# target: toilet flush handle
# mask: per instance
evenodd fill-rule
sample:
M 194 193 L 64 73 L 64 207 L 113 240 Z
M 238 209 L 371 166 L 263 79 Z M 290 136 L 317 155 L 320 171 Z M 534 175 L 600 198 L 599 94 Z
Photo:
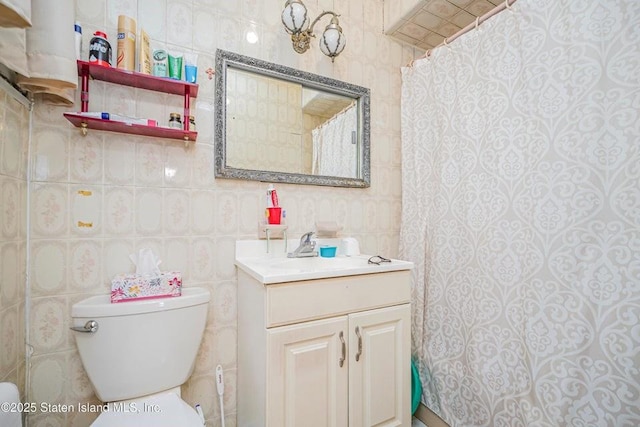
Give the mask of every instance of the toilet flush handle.
M 84 326 L 76 326 L 69 328 L 72 330 L 77 332 L 90 333 L 96 333 L 99 327 L 97 321 L 93 320 L 88 320 Z

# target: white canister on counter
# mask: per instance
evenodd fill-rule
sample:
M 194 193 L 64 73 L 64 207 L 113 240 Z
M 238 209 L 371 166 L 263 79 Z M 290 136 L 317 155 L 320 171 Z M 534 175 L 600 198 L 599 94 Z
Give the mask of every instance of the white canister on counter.
M 342 239 L 341 244 L 342 251 L 345 256 L 356 256 L 360 255 L 359 243 L 358 243 L 357 239 L 351 237 L 347 237 Z

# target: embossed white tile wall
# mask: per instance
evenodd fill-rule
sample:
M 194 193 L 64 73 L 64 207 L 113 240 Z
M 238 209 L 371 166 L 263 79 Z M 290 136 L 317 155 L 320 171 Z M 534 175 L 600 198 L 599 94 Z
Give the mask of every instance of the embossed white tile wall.
M 193 151 L 186 148 L 180 145 L 172 145 L 166 144 L 164 148 L 164 168 L 163 172 L 164 184 L 171 187 L 180 187 L 182 188 L 189 187 L 191 183 L 191 170 L 190 166 L 193 161 Z
M 235 324 L 237 312 L 237 306 L 236 302 L 237 294 L 236 286 L 234 281 L 219 281 L 214 284 L 213 293 L 213 307 L 209 314 L 212 314 L 216 325 L 231 325 Z
M 115 238 L 117 239 L 105 239 L 103 246 L 103 270 L 104 276 L 103 281 L 105 285 L 110 284 L 111 279 L 117 274 L 135 272 L 135 268 L 129 258 L 129 254 L 134 252 L 134 239 Z
M 168 123 L 170 112 L 179 112 L 182 116 L 182 104 L 179 98 L 165 94 L 142 89 L 136 90 L 136 98 L 135 108 L 136 110 L 135 117 L 147 118 L 156 120 L 158 124 L 165 127 Z
M 68 235 L 68 189 L 65 185 L 59 184 L 34 184 L 32 187 L 32 202 L 31 229 L 34 237 L 56 237 Z
M 131 117 L 135 117 L 136 111 L 136 89 L 129 87 L 110 83 L 100 82 L 100 84 L 105 86 L 105 92 L 109 94 L 105 96 L 104 111 L 111 113 L 115 113 Z M 89 104 L 92 109 L 96 108 L 91 97 L 89 103 Z M 112 41 L 112 49 L 116 43 Z
M 0 92 L 0 349 L 0 381 L 16 382 L 21 393 L 24 393 L 25 348 L 24 344 L 25 328 L 24 314 L 25 310 L 25 297 L 26 227 L 26 181 L 28 138 L 28 111 L 24 104 L 20 103 L 2 88 Z
M 63 265 L 68 266 L 67 271 L 68 277 L 67 279 L 69 291 L 75 293 L 91 291 L 95 289 L 99 289 L 102 282 L 102 261 L 103 257 L 102 246 L 102 242 L 91 239 L 85 239 L 83 240 L 73 240 L 69 241 L 69 247 L 68 260 Z
M 136 191 L 135 203 L 136 223 L 136 231 L 143 236 L 157 236 L 162 234 L 162 226 L 163 216 L 168 214 L 164 210 L 162 193 L 161 189 L 149 188 L 141 188 Z
M 68 373 L 66 357 L 65 353 L 59 353 L 37 356 L 32 356 L 31 361 L 32 366 L 31 369 L 32 376 L 30 396 L 37 402 L 45 402 L 53 404 L 63 403 L 65 398 L 65 386 Z M 47 421 L 47 417 L 43 417 L 41 421 Z M 45 415 L 51 416 L 50 413 Z M 65 419 L 63 414 L 62 420 Z
M 34 354 L 51 353 L 69 349 L 69 336 L 67 324 L 69 306 L 65 297 L 34 297 L 31 302 L 31 311 L 30 336 L 33 341 Z
M 134 232 L 134 189 L 127 187 L 105 187 L 104 202 L 103 221 L 105 225 L 105 235 L 131 236 Z
M 102 205 L 102 187 L 87 185 L 72 185 L 70 188 L 70 228 L 71 234 L 80 237 L 96 237 L 102 235 L 102 214 L 103 210 Z
M 166 27 L 167 19 L 166 15 L 167 11 L 167 0 L 138 0 L 138 15 L 137 24 L 146 31 L 151 39 L 159 41 L 165 41 L 166 33 Z
M 191 209 L 190 213 L 191 217 L 190 219 L 191 233 L 198 235 L 208 235 L 213 234 L 217 217 L 214 215 L 215 203 L 215 192 L 208 190 L 195 190 L 190 193 Z
M 68 398 L 71 398 L 77 401 L 87 402 L 93 397 L 93 388 L 82 364 L 79 354 L 76 352 L 71 352 L 68 357 L 67 361 L 70 375 L 69 388 L 68 386 L 69 393 Z
M 13 240 L 17 238 L 20 230 L 20 205 L 21 201 L 19 180 L 8 178 L 0 180 L 0 199 L 2 208 L 0 210 L 0 235 L 7 240 Z
M 32 169 L 32 179 L 36 181 L 66 181 L 68 176 L 68 161 L 69 149 L 68 134 L 66 130 L 48 127 L 43 127 L 34 132 L 33 137 L 33 154 L 31 159 Z
M 192 35 L 193 19 L 192 1 L 187 1 L 173 0 L 167 3 L 167 43 L 176 45 L 188 49 L 192 49 Z
M 0 287 L 0 298 L 1 302 L 0 307 L 5 308 L 16 304 L 20 295 L 18 288 L 22 286 L 21 277 L 21 256 L 19 243 L 15 241 L 6 241 L 0 244 L 0 280 L 2 280 Z
M 162 243 L 164 251 L 163 260 L 161 266 L 162 270 L 171 271 L 178 271 L 182 272 L 182 278 L 184 282 L 191 283 L 192 279 L 190 272 L 191 270 L 189 265 L 190 261 L 190 253 L 191 243 L 189 238 L 181 238 L 171 237 L 173 238 L 164 239 Z M 207 282 L 208 278 L 203 281 Z
M 209 99 L 203 98 L 201 94 L 196 102 L 195 113 L 195 117 L 197 117 L 197 122 L 196 122 L 198 134 L 198 144 L 213 144 L 214 126 L 214 103 L 213 99 Z M 203 69 L 203 67 L 199 65 L 199 70 Z M 197 78 L 205 78 L 204 76 L 200 77 Z
M 135 166 L 136 184 L 141 185 L 147 185 L 160 186 L 162 185 L 165 172 L 163 150 L 163 140 L 154 140 L 150 138 L 139 138 L 135 145 L 136 149 L 136 162 Z
M 217 21 L 219 17 L 220 10 L 208 7 L 202 7 L 200 11 L 193 17 L 193 26 L 194 32 L 197 36 L 193 38 L 193 48 L 202 51 L 215 51 L 216 46 L 218 46 L 217 39 L 219 33 L 211 23 Z
M 17 307 L 15 305 L 7 309 L 0 311 L 0 339 L 2 340 L 3 350 L 0 354 L 0 372 L 9 372 L 13 369 L 17 359 L 18 351 L 18 332 L 19 324 L 17 311 Z
M 47 296 L 65 292 L 67 285 L 67 266 L 69 262 L 67 250 L 67 242 L 63 240 L 40 240 L 33 243 L 32 247 L 31 268 L 31 278 L 32 292 L 33 296 Z
M 104 148 L 104 165 L 105 173 L 104 180 L 105 184 L 133 185 L 134 181 L 136 160 L 135 149 L 135 143 L 130 136 L 114 133 L 109 133 Z
M 237 229 L 239 217 L 238 198 L 234 192 L 230 191 L 223 191 L 218 193 L 217 198 L 215 213 L 213 214 L 217 231 L 221 234 L 231 234 L 235 235 Z
M 163 193 L 164 205 L 163 211 L 164 229 L 164 235 L 187 235 L 189 230 L 190 208 L 189 192 L 182 190 L 175 190 L 165 189 Z
M 101 184 L 103 179 L 103 145 L 104 135 L 96 132 L 92 132 L 86 136 L 82 136 L 79 132 L 72 132 L 70 136 L 69 158 L 70 174 L 70 179 L 72 182 Z

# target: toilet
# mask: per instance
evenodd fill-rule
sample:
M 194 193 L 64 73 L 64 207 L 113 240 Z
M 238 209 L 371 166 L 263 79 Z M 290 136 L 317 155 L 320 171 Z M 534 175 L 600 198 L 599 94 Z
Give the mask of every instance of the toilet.
M 204 421 L 195 409 L 181 399 L 180 387 L 191 375 L 205 327 L 210 294 L 208 290 L 194 287 L 182 289 L 182 296 L 176 297 L 111 303 L 109 295 L 94 296 L 74 304 L 71 311 L 75 338 L 81 360 L 98 398 L 107 404 L 106 408 L 99 407 L 100 414 L 91 427 L 202 426 Z

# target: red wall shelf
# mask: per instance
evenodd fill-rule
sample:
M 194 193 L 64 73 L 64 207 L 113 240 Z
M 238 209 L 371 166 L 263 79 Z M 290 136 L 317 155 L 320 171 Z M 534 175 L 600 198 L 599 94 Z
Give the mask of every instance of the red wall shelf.
M 106 120 L 97 118 L 87 117 L 80 114 L 68 113 L 63 114 L 75 127 L 124 133 L 147 136 L 185 140 L 186 141 L 195 141 L 197 136 L 197 132 L 157 126 L 149 126 L 134 124 L 111 120 Z
M 89 78 L 126 86 L 183 96 L 184 101 L 183 130 L 163 127 L 140 125 L 83 116 L 82 114 L 64 113 L 65 117 L 75 126 L 80 128 L 85 136 L 88 129 L 92 129 L 140 135 L 184 140 L 186 144 L 197 139 L 197 132 L 189 130 L 190 98 L 197 97 L 198 85 L 178 80 L 158 77 L 136 72 L 98 65 L 84 61 L 77 60 L 78 73 L 81 79 L 82 88 L 81 97 L 81 112 L 88 112 L 89 94 Z
M 153 76 L 137 72 L 124 70 L 112 67 L 107 67 L 84 61 L 77 60 L 78 76 L 88 75 L 94 79 L 127 86 L 178 95 L 185 95 L 186 92 L 191 98 L 196 98 L 198 93 L 198 85 L 179 80 L 172 79 Z

